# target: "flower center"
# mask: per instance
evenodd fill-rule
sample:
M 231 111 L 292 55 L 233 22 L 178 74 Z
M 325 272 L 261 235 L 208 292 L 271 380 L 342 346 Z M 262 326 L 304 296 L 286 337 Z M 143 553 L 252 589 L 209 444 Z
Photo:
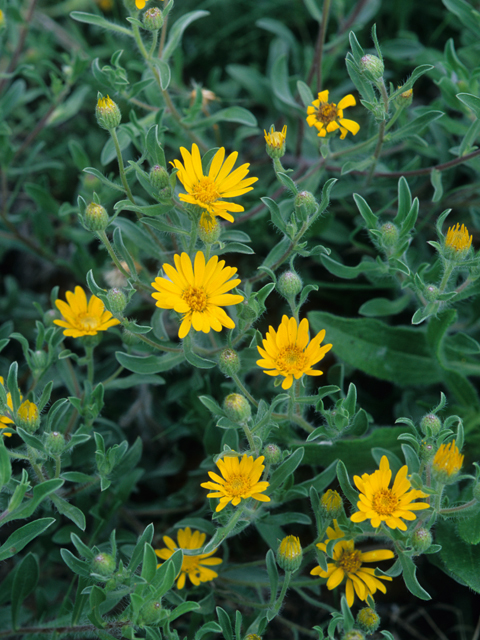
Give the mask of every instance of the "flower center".
M 220 195 L 217 189 L 217 186 L 215 181 L 208 177 L 203 177 L 194 185 L 192 189 L 192 193 L 196 199 L 205 204 L 210 204 L 214 202 L 219 199 Z
M 303 351 L 295 345 L 289 345 L 282 349 L 281 349 L 275 361 L 277 368 L 281 371 L 293 372 L 294 371 L 303 371 L 305 368 L 307 359 Z
M 81 328 L 85 330 L 92 330 L 97 328 L 99 323 L 98 321 L 98 317 L 89 315 L 88 313 L 81 313 L 77 316 L 78 322 Z
M 250 490 L 250 485 L 249 478 L 241 475 L 235 475 L 231 476 L 226 487 L 229 494 L 235 497 L 241 496 Z
M 316 115 L 317 119 L 324 124 L 327 124 L 337 119 L 337 107 L 335 103 L 327 103 L 321 102 L 318 108 Z
M 398 504 L 398 499 L 396 495 L 389 489 L 381 489 L 373 495 L 372 503 L 374 511 L 378 514 L 386 516 L 392 514 L 395 510 Z
M 195 556 L 183 555 L 182 571 L 187 572 L 198 571 L 198 567 L 200 560 L 200 556 Z
M 345 571 L 343 572 L 355 574 L 360 568 L 362 564 L 361 559 L 361 552 L 357 550 L 351 551 L 344 550 L 340 558 L 336 563 L 336 565 Z
M 190 286 L 189 288 L 183 291 L 181 298 L 185 301 L 192 311 L 198 311 L 203 312 L 207 305 L 207 296 L 203 288 L 201 288 Z

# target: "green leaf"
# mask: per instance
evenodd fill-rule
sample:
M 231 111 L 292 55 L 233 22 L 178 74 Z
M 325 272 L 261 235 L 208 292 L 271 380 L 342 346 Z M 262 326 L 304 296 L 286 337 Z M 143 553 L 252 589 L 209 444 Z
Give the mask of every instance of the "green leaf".
M 195 353 L 192 349 L 190 336 L 188 334 L 183 341 L 183 346 L 185 358 L 189 363 L 198 368 L 203 369 L 208 369 L 216 366 L 217 364 L 215 361 L 209 360 L 202 357 Z
M 185 29 L 193 22 L 210 14 L 208 11 L 198 10 L 187 13 L 177 20 L 172 26 L 169 31 L 169 37 L 162 54 L 162 60 L 166 62 L 171 56 L 181 41 Z
M 172 611 L 170 612 L 169 619 L 169 623 L 181 616 L 191 611 L 195 611 L 200 609 L 200 604 L 196 602 L 192 601 L 186 601 L 181 604 Z
M 471 545 L 478 545 L 480 542 L 480 513 L 470 515 L 464 519 L 458 520 L 457 525 L 457 531 L 462 540 Z
M 281 172 L 277 172 L 276 175 L 278 179 L 286 189 L 287 189 L 294 195 L 298 194 L 298 189 L 293 180 L 286 174 Z
M 133 551 L 128 568 L 132 573 L 136 570 L 142 559 L 144 551 L 144 547 L 145 543 L 151 544 L 153 539 L 154 529 L 153 524 L 149 524 L 138 539 L 137 543 Z
M 272 474 L 270 480 L 269 492 L 271 492 L 278 488 L 284 482 L 289 478 L 302 461 L 305 451 L 301 446 L 291 455 L 279 465 Z
M 169 65 L 164 60 L 152 58 L 153 63 L 159 71 L 160 84 L 163 91 L 167 90 L 170 83 L 171 77 L 171 71 Z
M 30 517 L 34 512 L 39 504 L 48 496 L 59 489 L 64 483 L 63 479 L 57 478 L 59 479 L 51 479 L 34 486 L 33 491 L 33 497 L 22 504 L 3 520 L 4 523 L 12 520 L 26 518 Z
M 436 169 L 432 169 L 430 175 L 431 183 L 434 188 L 434 194 L 432 198 L 432 202 L 438 202 L 442 200 L 443 195 L 442 172 Z
M 216 611 L 220 625 L 222 629 L 223 635 L 225 640 L 233 640 L 233 630 L 231 622 L 229 617 L 227 613 L 220 607 L 216 607 Z
M 12 469 L 9 455 L 6 448 L 4 442 L 2 437 L 0 440 L 0 492 L 2 487 L 8 483 L 11 477 L 12 473 Z
M 325 255 L 321 255 L 320 260 L 323 266 L 332 274 L 341 278 L 348 279 L 356 279 L 361 273 L 375 272 L 379 272 L 379 265 L 377 262 L 370 260 L 364 260 L 354 267 L 344 265 Z
M 274 552 L 270 549 L 266 555 L 266 566 L 270 584 L 271 595 L 275 598 L 277 594 L 279 577 L 277 565 Z
M 233 122 L 256 128 L 257 124 L 256 117 L 249 111 L 243 107 L 237 106 L 232 106 L 220 110 L 211 116 L 203 118 L 195 123 L 194 128 L 204 127 L 211 127 L 212 125 L 222 121 L 229 122 Z
M 80 22 L 94 25 L 100 27 L 100 28 L 118 32 L 122 34 L 134 38 L 133 34 L 131 30 L 121 26 L 108 21 L 101 16 L 84 12 L 77 11 L 73 11 L 70 13 L 70 17 L 75 20 Z
M 20 562 L 16 567 L 13 582 L 11 594 L 12 605 L 11 612 L 13 629 L 18 629 L 18 618 L 21 605 L 28 595 L 34 591 L 37 585 L 39 577 L 39 567 L 36 557 L 29 552 Z
M 11 534 L 0 548 L 0 562 L 6 560 L 19 552 L 30 542 L 42 533 L 55 522 L 55 518 L 41 518 L 31 522 L 19 528 Z
M 149 356 L 145 357 L 139 356 L 135 356 L 122 352 L 116 352 L 115 355 L 118 362 L 127 369 L 137 374 L 141 374 L 148 375 L 170 370 L 185 361 L 184 353 L 180 352 L 176 353 L 168 352 L 162 356 Z
M 89 563 L 79 559 L 75 556 L 67 549 L 61 549 L 60 553 L 64 561 L 71 570 L 78 575 L 88 578 L 90 577 L 90 567 Z
M 463 0 L 442 0 L 443 3 L 448 10 L 457 16 L 464 26 L 474 33 L 476 37 L 480 37 L 480 27 L 479 23 L 478 12 L 473 5 Z
M 299 93 L 303 103 L 305 107 L 307 107 L 312 104 L 315 99 L 309 86 L 304 83 L 304 82 L 299 80 L 297 83 L 297 89 Z
M 405 139 L 412 136 L 421 134 L 428 125 L 440 118 L 445 114 L 440 111 L 431 110 L 419 116 L 404 126 L 392 133 L 386 134 L 389 142 Z
M 377 224 L 378 218 L 373 212 L 368 204 L 363 197 L 358 194 L 353 194 L 354 200 L 360 213 L 364 219 L 369 229 L 377 229 Z
M 51 498 L 58 512 L 70 519 L 75 525 L 83 531 L 85 530 L 86 524 L 85 516 L 81 510 L 57 495 L 55 495 Z
M 369 317 L 380 317 L 394 315 L 398 314 L 405 310 L 410 305 L 411 297 L 407 294 L 395 300 L 391 300 L 384 298 L 374 298 L 368 301 L 361 306 L 358 312 L 361 315 Z
M 276 58 L 271 70 L 270 77 L 271 82 L 274 95 L 282 102 L 296 111 L 303 111 L 295 100 L 291 92 L 288 80 L 288 63 L 286 54 L 282 54 Z
M 151 582 L 156 573 L 158 560 L 154 550 L 152 546 L 147 542 L 146 542 L 144 546 L 144 550 L 142 566 L 141 577 L 147 582 Z
M 271 219 L 273 223 L 278 229 L 284 233 L 286 232 L 286 224 L 282 216 L 279 208 L 276 202 L 272 199 L 268 197 L 262 197 L 261 200 L 266 205 L 269 210 L 271 215 Z
M 336 471 L 338 480 L 344 494 L 351 504 L 357 509 L 357 503 L 359 499 L 358 493 L 352 486 L 349 479 L 347 469 L 344 463 L 340 459 L 337 464 Z
M 408 589 L 411 593 L 420 599 L 425 600 L 430 600 L 431 596 L 420 585 L 416 577 L 416 567 L 412 559 L 404 553 L 400 553 L 399 558 L 403 571 L 403 578 Z
M 466 93 L 460 93 L 456 95 L 459 100 L 471 109 L 474 114 L 476 118 L 480 118 L 480 98 L 474 95 Z

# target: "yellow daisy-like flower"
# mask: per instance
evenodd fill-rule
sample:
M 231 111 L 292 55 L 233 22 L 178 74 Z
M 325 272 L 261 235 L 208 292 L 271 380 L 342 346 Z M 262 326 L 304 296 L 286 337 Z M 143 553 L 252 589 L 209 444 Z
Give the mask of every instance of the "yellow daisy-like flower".
M 174 160 L 172 164 L 178 169 L 177 176 L 187 192 L 186 194 L 180 193 L 179 197 L 181 201 L 199 206 L 213 215 L 221 217 L 228 221 L 233 222 L 235 218 L 228 212 L 244 212 L 244 207 L 232 202 L 226 202 L 221 198 L 233 198 L 244 194 L 253 189 L 252 184 L 259 179 L 255 177 L 246 178 L 250 166 L 247 162 L 231 172 L 238 156 L 238 152 L 232 152 L 225 161 L 225 148 L 220 148 L 213 157 L 208 174 L 204 176 L 200 153 L 197 145 L 193 144 L 191 153 L 184 147 L 180 147 L 184 165 L 178 160 Z
M 332 347 L 332 343 L 319 347 L 325 335 L 325 330 L 320 331 L 309 343 L 309 324 L 307 319 L 303 319 L 298 326 L 295 318 L 284 315 L 277 332 L 270 326 L 263 343 L 263 349 L 256 346 L 262 358 L 255 363 L 259 366 L 265 368 L 264 373 L 271 376 L 284 375 L 285 379 L 282 384 L 282 389 L 288 389 L 292 386 L 294 378 L 299 379 L 304 375 L 318 376 L 322 375 L 322 371 L 311 369 L 315 364 L 319 362 Z
M 472 238 L 464 224 L 460 225 L 458 222 L 457 225 L 449 228 L 445 240 L 445 248 L 456 253 L 465 253 L 470 249 L 472 242 Z
M 217 256 L 213 256 L 206 264 L 203 252 L 198 251 L 195 257 L 193 268 L 191 258 L 185 253 L 174 255 L 175 268 L 167 263 L 162 266 L 168 278 L 157 277 L 151 285 L 160 293 L 153 293 L 152 297 L 156 300 L 156 306 L 166 309 L 172 309 L 184 315 L 179 329 L 178 336 L 181 340 L 188 334 L 192 325 L 195 330 L 207 333 L 212 329 L 218 332 L 224 327 L 231 329 L 235 327 L 235 323 L 226 313 L 222 307 L 237 304 L 243 301 L 243 296 L 226 293 L 241 283 L 241 279 L 230 279 L 238 270 L 232 267 L 225 267 L 225 261 L 219 261 Z
M 214 491 L 206 496 L 220 499 L 215 511 L 219 512 L 231 502 L 236 507 L 242 499 L 253 498 L 258 501 L 267 502 L 271 499 L 262 493 L 269 487 L 269 482 L 259 480 L 264 469 L 264 456 L 260 456 L 256 460 L 251 456 L 244 454 L 241 460 L 234 456 L 226 456 L 217 460 L 216 464 L 223 477 L 213 472 L 208 472 L 210 477 L 214 482 L 209 481 L 201 484 L 202 487 Z
M 109 311 L 105 310 L 104 303 L 93 294 L 88 302 L 85 292 L 82 287 L 76 286 L 74 292 L 68 291 L 66 293 L 67 302 L 57 299 L 55 304 L 63 316 L 63 320 L 53 320 L 54 324 L 64 328 L 64 335 L 76 338 L 84 336 L 94 336 L 100 331 L 106 331 L 111 327 L 120 324 L 119 320 L 115 319 Z
M 15 423 L 14 421 L 6 415 L 0 415 L 0 435 L 10 437 L 13 435 L 5 430 Z M 7 404 L 13 415 L 13 403 L 11 393 L 7 393 Z M 0 384 L 4 385 L 4 378 L 0 375 Z M 22 396 L 19 397 L 22 399 Z
M 177 582 L 177 589 L 184 589 L 186 578 L 188 576 L 191 582 L 197 587 L 201 582 L 206 582 L 218 577 L 218 574 L 209 567 L 223 563 L 221 558 L 211 558 L 215 550 L 209 553 L 194 555 L 184 555 L 181 570 Z M 205 542 L 206 534 L 197 530 L 191 531 L 190 526 L 183 529 L 179 529 L 177 536 L 178 546 L 170 536 L 163 536 L 163 541 L 167 548 L 155 550 L 156 555 L 163 560 L 169 559 L 178 548 L 185 550 L 193 550 L 202 548 Z M 157 568 L 161 566 L 162 563 L 158 563 Z
M 447 482 L 459 472 L 463 464 L 464 456 L 461 454 L 453 439 L 453 441 L 447 444 L 441 444 L 433 459 L 432 466 L 434 474 L 440 481 Z
M 386 587 L 380 580 L 392 581 L 392 577 L 384 576 L 376 577 L 374 568 L 362 567 L 363 563 L 375 562 L 393 558 L 394 554 L 391 550 L 383 549 L 366 552 L 362 552 L 355 548 L 354 540 L 342 540 L 344 534 L 340 529 L 336 520 L 333 520 L 334 528 L 327 527 L 327 539 L 322 543 L 316 545 L 320 550 L 326 552 L 329 540 L 339 540 L 333 547 L 333 562 L 327 562 L 327 572 L 318 566 L 311 570 L 311 575 L 317 575 L 323 578 L 327 578 L 327 588 L 331 590 L 339 586 L 346 576 L 346 597 L 349 608 L 353 605 L 355 592 L 362 601 L 366 601 L 368 596 L 373 596 L 377 590 L 386 593 Z
M 280 149 L 284 144 L 286 139 L 287 129 L 287 125 L 284 125 L 281 132 L 274 131 L 274 126 L 272 125 L 269 134 L 264 129 L 265 140 L 268 146 L 273 148 Z
M 420 490 L 411 489 L 411 483 L 407 478 L 408 468 L 405 464 L 397 473 L 393 486 L 389 488 L 392 472 L 389 467 L 388 457 L 382 456 L 380 464 L 380 468 L 371 475 L 364 473 L 362 477 L 354 476 L 354 481 L 360 492 L 358 505 L 359 511 L 353 514 L 350 519 L 357 523 L 370 519 L 372 527 L 377 528 L 383 522 L 392 529 L 398 528 L 404 532 L 408 527 L 402 520 L 415 520 L 417 516 L 412 511 L 427 509 L 430 505 L 422 502 L 414 503 L 414 499 L 428 497 L 428 495 Z
M 329 93 L 328 89 L 318 93 L 318 97 L 311 105 L 307 107 L 307 122 L 310 127 L 314 126 L 318 131 L 318 136 L 325 137 L 327 133 L 330 133 L 340 129 L 341 134 L 339 138 L 344 139 L 349 132 L 356 136 L 360 128 L 359 124 L 352 120 L 343 118 L 343 109 L 356 105 L 356 101 L 353 95 L 350 94 L 341 99 L 338 104 L 328 102 Z

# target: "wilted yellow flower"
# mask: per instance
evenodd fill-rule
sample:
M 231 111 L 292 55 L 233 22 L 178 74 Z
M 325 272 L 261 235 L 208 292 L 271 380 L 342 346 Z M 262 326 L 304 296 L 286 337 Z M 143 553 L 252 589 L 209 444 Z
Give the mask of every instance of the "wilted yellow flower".
M 472 237 L 469 233 L 467 228 L 462 223 L 461 228 L 458 222 L 456 226 L 449 227 L 445 240 L 445 248 L 456 254 L 461 253 L 465 253 L 470 249 L 472 242 Z
M 5 415 L 0 415 L 0 435 L 11 437 L 12 433 L 7 432 L 4 430 L 14 423 L 12 419 Z M 7 393 L 7 404 L 9 408 L 13 414 L 13 403 L 11 393 Z M 4 378 L 0 375 L 0 384 L 4 385 Z
M 359 511 L 353 514 L 350 519 L 357 523 L 370 519 L 372 527 L 377 528 L 383 522 L 392 529 L 398 528 L 403 531 L 408 528 L 402 519 L 409 520 L 415 520 L 416 516 L 413 511 L 430 508 L 429 504 L 420 502 L 414 503 L 415 499 L 429 496 L 420 490 L 411 489 L 411 483 L 407 478 L 408 468 L 405 464 L 397 473 L 393 486 L 389 488 L 392 472 L 389 467 L 388 457 L 382 456 L 379 469 L 372 474 L 363 474 L 362 477 L 354 476 L 354 481 L 360 492 L 358 505 Z
M 153 293 L 152 297 L 156 300 L 156 306 L 166 309 L 172 309 L 183 315 L 178 334 L 179 339 L 183 339 L 189 332 L 192 326 L 197 331 L 208 333 L 212 329 L 217 332 L 221 331 L 223 327 L 234 328 L 236 323 L 226 314 L 222 307 L 237 304 L 243 301 L 243 296 L 226 293 L 241 283 L 240 279 L 230 279 L 238 270 L 232 267 L 225 267 L 225 261 L 219 261 L 217 256 L 213 256 L 206 264 L 204 253 L 198 250 L 193 266 L 190 257 L 185 253 L 174 255 L 175 268 L 166 262 L 163 267 L 167 277 L 157 277 L 151 285 L 160 293 Z
M 373 596 L 377 590 L 386 593 L 386 586 L 379 580 L 393 580 L 386 576 L 375 577 L 375 569 L 362 567 L 363 563 L 368 563 L 393 558 L 394 554 L 391 550 L 383 549 L 367 552 L 362 552 L 355 548 L 354 540 L 344 540 L 344 534 L 340 529 L 336 520 L 333 520 L 334 528 L 327 527 L 327 539 L 322 543 L 316 545 L 320 550 L 326 552 L 328 543 L 332 540 L 338 540 L 333 549 L 333 562 L 327 562 L 327 572 L 318 566 L 311 570 L 311 575 L 317 575 L 323 578 L 328 578 L 327 588 L 331 590 L 339 586 L 346 576 L 346 598 L 349 608 L 354 604 L 354 591 L 362 601 L 366 601 L 368 595 Z
M 200 153 L 197 145 L 193 143 L 191 153 L 184 147 L 180 148 L 184 164 L 175 159 L 172 164 L 178 169 L 178 178 L 188 193 L 179 193 L 180 200 L 201 207 L 213 215 L 221 217 L 228 221 L 233 222 L 235 218 L 228 212 L 244 212 L 244 207 L 232 202 L 226 202 L 221 198 L 233 198 L 244 194 L 253 189 L 250 185 L 257 181 L 257 177 L 245 178 L 249 171 L 247 162 L 231 172 L 238 156 L 238 152 L 232 152 L 225 161 L 225 148 L 223 147 L 218 150 L 211 161 L 208 175 L 204 175 Z
M 453 441 L 447 444 L 441 444 L 433 459 L 432 468 L 434 474 L 436 478 L 444 483 L 453 478 L 460 470 L 465 456 L 461 454 L 453 439 Z
M 115 319 L 109 311 L 105 310 L 104 303 L 97 297 L 92 295 L 87 304 L 87 298 L 85 292 L 81 286 L 75 286 L 75 292 L 67 291 L 66 296 L 67 302 L 57 299 L 55 304 L 61 313 L 64 319 L 60 320 L 53 320 L 54 324 L 64 328 L 64 335 L 76 338 L 84 336 L 92 336 L 97 335 L 98 331 L 107 331 L 110 327 L 120 324 L 119 320 Z
M 201 486 L 212 491 L 207 497 L 220 498 L 216 511 L 219 512 L 231 502 L 235 507 L 243 500 L 251 497 L 256 500 L 266 502 L 270 501 L 269 497 L 263 494 L 269 485 L 266 481 L 258 482 L 264 469 L 264 455 L 254 460 L 253 456 L 248 456 L 244 454 L 241 460 L 234 456 L 225 456 L 223 459 L 219 458 L 216 463 L 223 477 L 213 472 L 207 472 L 214 482 L 209 481 L 201 484 Z
M 349 131 L 355 136 L 361 127 L 355 121 L 343 118 L 343 109 L 356 105 L 355 97 L 350 94 L 341 99 L 338 105 L 334 103 L 328 103 L 329 90 L 325 90 L 318 93 L 318 97 L 311 105 L 307 107 L 307 122 L 310 127 L 315 126 L 318 131 L 318 136 L 325 137 L 327 133 L 330 133 L 340 129 L 341 134 L 339 138 L 344 139 Z
M 259 366 L 265 368 L 264 373 L 271 376 L 284 376 L 285 379 L 282 384 L 282 389 L 288 389 L 292 386 L 294 378 L 299 379 L 304 375 L 318 376 L 322 375 L 322 371 L 311 369 L 315 364 L 319 362 L 332 347 L 331 343 L 320 347 L 321 342 L 325 335 L 325 330 L 320 331 L 309 343 L 309 324 L 307 319 L 303 319 L 298 326 L 295 318 L 288 318 L 285 314 L 277 332 L 270 326 L 263 343 L 263 349 L 256 346 L 262 358 L 255 363 Z
M 215 553 L 215 550 L 205 554 L 191 555 L 184 554 L 181 570 L 177 582 L 177 588 L 182 589 L 185 585 L 187 575 L 191 581 L 196 587 L 202 582 L 206 582 L 218 577 L 218 574 L 209 567 L 223 563 L 222 559 L 210 557 Z M 163 560 L 169 559 L 178 548 L 185 550 L 193 550 L 202 548 L 206 538 L 206 534 L 197 530 L 191 531 L 190 526 L 183 529 L 179 529 L 177 536 L 178 546 L 170 536 L 163 536 L 163 541 L 167 548 L 155 550 L 156 555 Z M 157 567 L 161 566 L 161 562 Z

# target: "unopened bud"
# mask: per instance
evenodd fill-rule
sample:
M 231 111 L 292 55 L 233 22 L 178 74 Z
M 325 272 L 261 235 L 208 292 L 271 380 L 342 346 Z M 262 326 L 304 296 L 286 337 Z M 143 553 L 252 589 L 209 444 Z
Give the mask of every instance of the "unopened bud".
M 289 535 L 280 542 L 277 552 L 277 564 L 285 571 L 296 572 L 302 563 L 303 555 L 303 551 L 298 537 L 291 535 Z
M 403 108 L 405 108 L 411 105 L 413 98 L 413 89 L 408 89 L 399 94 L 396 98 L 395 101 L 398 107 Z
M 351 630 L 347 632 L 342 636 L 342 640 L 365 640 L 365 636 L 360 630 L 356 629 L 351 629 Z
M 228 418 L 234 422 L 243 422 L 251 418 L 251 408 L 247 399 L 240 394 L 232 393 L 227 396 L 224 401 L 223 407 Z
M 102 205 L 92 202 L 85 208 L 84 221 L 87 229 L 94 232 L 99 231 L 104 231 L 107 227 L 109 223 L 109 217 L 107 211 Z
M 266 464 L 275 465 L 282 461 L 282 453 L 281 449 L 275 443 L 270 443 L 264 446 L 263 453 L 265 460 Z
M 114 314 L 122 314 L 127 304 L 127 299 L 125 295 L 121 289 L 117 288 L 110 288 L 107 294 L 107 299 L 110 311 Z
M 40 427 L 40 417 L 38 407 L 32 402 L 28 400 L 25 400 L 18 409 L 16 419 L 16 425 L 21 428 L 32 434 Z
M 43 371 L 46 367 L 48 363 L 48 355 L 45 351 L 41 350 L 36 350 L 31 357 L 31 363 L 32 371 L 39 373 Z
M 57 456 L 63 452 L 65 445 L 65 440 L 63 434 L 57 431 L 47 432 L 45 439 L 45 447 L 48 452 L 53 456 Z
M 98 125 L 105 130 L 111 130 L 117 128 L 121 121 L 121 113 L 117 104 L 107 96 L 108 97 L 100 97 L 98 100 L 95 113 Z
M 435 302 L 437 299 L 440 292 L 437 286 L 436 286 L 432 284 L 428 284 L 424 289 L 423 294 L 425 298 L 428 302 Z
M 301 279 L 299 275 L 293 270 L 288 270 L 283 273 L 280 277 L 277 283 L 277 289 L 279 293 L 287 299 L 293 298 L 301 292 L 303 284 Z
M 435 454 L 435 449 L 434 445 L 426 441 L 422 441 L 420 445 L 419 455 L 422 461 L 427 462 L 433 458 Z
M 295 196 L 294 203 L 295 212 L 300 220 L 307 221 L 309 217 L 315 214 L 317 210 L 317 203 L 313 194 L 307 191 L 301 191 Z
M 157 31 L 163 26 L 164 20 L 163 15 L 160 9 L 155 7 L 149 9 L 144 13 L 143 18 L 143 25 L 146 30 L 153 31 Z
M 154 626 L 161 620 L 163 607 L 160 599 L 155 601 L 149 602 L 144 605 L 143 606 L 140 611 L 141 625 L 150 626 Z
M 360 63 L 360 68 L 363 75 L 371 82 L 375 82 L 379 81 L 383 77 L 384 71 L 384 65 L 382 60 L 376 56 L 370 54 L 366 54 L 361 58 Z
M 100 553 L 92 559 L 91 567 L 91 571 L 102 576 L 111 576 L 115 570 L 116 566 L 116 562 L 114 558 L 110 554 L 104 553 Z
M 222 228 L 216 217 L 207 212 L 208 213 L 202 213 L 198 225 L 198 236 L 200 240 L 206 244 L 212 244 L 218 241 L 221 234 Z
M 336 519 L 342 514 L 343 510 L 343 502 L 342 498 L 336 490 L 328 489 L 322 496 L 320 500 L 320 505 L 324 515 L 330 519 Z
M 358 612 L 356 620 L 360 628 L 368 634 L 372 634 L 376 631 L 380 624 L 380 618 L 378 614 L 370 607 L 364 607 Z
M 256 634 L 247 634 L 249 635 L 245 636 L 244 640 L 262 640 L 261 636 L 260 636 Z
M 157 192 L 162 193 L 164 189 L 168 188 L 171 193 L 171 188 L 168 171 L 164 167 L 160 165 L 156 165 L 152 167 L 149 176 L 150 182 L 152 186 Z
M 397 226 L 390 222 L 386 222 L 380 229 L 381 235 L 381 242 L 383 247 L 388 249 L 393 247 L 397 244 L 399 237 L 399 232 Z
M 285 153 L 285 146 L 287 127 L 285 124 L 281 132 L 276 132 L 272 124 L 269 134 L 264 130 L 266 145 L 266 150 L 269 156 L 273 159 L 278 159 L 282 157 Z
M 219 359 L 219 367 L 222 373 L 227 376 L 231 377 L 237 373 L 240 369 L 241 365 L 240 358 L 237 352 L 233 349 L 229 348 L 224 348 L 220 354 Z
M 425 415 L 422 419 L 420 423 L 420 427 L 423 433 L 428 436 L 435 436 L 439 432 L 442 427 L 442 422 L 435 413 L 430 413 Z
M 411 541 L 413 547 L 417 553 L 423 553 L 431 546 L 432 542 L 432 535 L 428 529 L 421 527 L 414 532 L 412 536 Z

